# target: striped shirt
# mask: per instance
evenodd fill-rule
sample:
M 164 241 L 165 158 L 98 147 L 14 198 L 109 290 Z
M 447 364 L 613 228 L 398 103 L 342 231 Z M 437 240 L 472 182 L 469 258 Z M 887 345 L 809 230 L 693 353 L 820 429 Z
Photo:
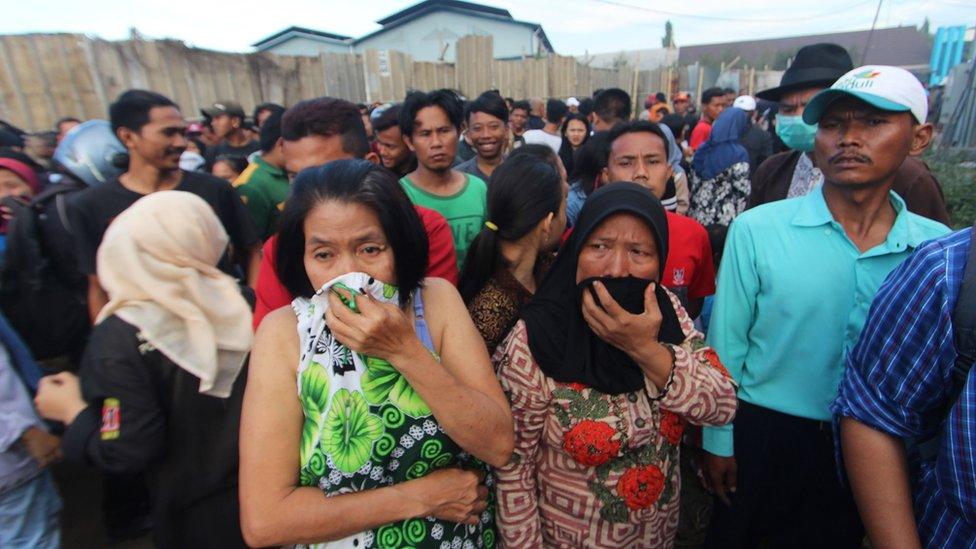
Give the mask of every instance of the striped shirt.
M 857 344 L 848 356 L 846 372 L 832 410 L 837 416 L 849 417 L 898 438 L 923 437 L 938 433 L 947 402 L 956 352 L 953 336 L 952 315 L 958 296 L 970 247 L 971 231 L 967 229 L 925 243 L 887 278 L 873 303 L 864 329 Z M 951 409 L 937 457 L 924 461 L 910 463 L 915 516 L 923 546 L 930 548 L 976 547 L 976 372 L 973 368 L 959 398 Z

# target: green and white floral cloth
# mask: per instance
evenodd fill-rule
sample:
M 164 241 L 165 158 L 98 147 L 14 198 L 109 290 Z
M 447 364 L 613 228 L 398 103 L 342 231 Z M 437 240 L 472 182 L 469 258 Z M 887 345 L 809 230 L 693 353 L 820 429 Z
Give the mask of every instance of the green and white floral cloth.
M 427 405 L 398 371 L 385 360 L 353 352 L 334 338 L 324 320 L 328 305 L 327 294 L 334 287 L 361 294 L 368 293 L 378 301 L 398 304 L 398 289 L 361 273 L 349 273 L 327 283 L 311 298 L 297 298 L 291 303 L 297 317 L 301 351 L 296 387 L 305 416 L 300 447 L 300 482 L 302 486 L 318 486 L 329 496 L 378 488 L 422 477 L 435 470 L 460 465 L 484 467 L 469 456 L 445 434 Z M 363 532 L 342 540 L 314 545 L 318 548 L 413 548 L 466 549 L 495 547 L 494 513 L 490 510 L 482 513 L 479 525 L 462 525 L 429 517 L 406 520 Z M 414 296 L 415 326 L 422 341 L 431 347 L 419 291 Z

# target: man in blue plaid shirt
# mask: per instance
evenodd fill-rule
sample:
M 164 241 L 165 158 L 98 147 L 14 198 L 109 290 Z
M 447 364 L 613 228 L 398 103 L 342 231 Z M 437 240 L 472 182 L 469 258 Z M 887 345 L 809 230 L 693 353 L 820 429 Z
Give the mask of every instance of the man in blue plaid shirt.
M 900 547 L 957 548 L 976 547 L 976 426 L 976 369 L 971 369 L 957 400 L 952 401 L 953 367 L 957 354 L 954 342 L 953 311 L 959 297 L 973 232 L 965 229 L 923 244 L 911 257 L 890 274 L 874 300 L 864 330 L 848 358 L 844 380 L 832 409 L 841 422 L 841 443 L 848 476 L 864 524 L 874 547 Z M 939 437 L 937 455 L 906 455 L 905 442 L 934 436 Z

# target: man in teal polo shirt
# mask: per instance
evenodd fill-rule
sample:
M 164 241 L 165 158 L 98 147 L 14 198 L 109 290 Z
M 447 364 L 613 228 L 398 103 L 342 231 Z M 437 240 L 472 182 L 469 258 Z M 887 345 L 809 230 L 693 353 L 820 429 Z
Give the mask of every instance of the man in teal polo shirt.
M 278 219 L 290 189 L 289 182 L 284 167 L 284 157 L 281 136 L 281 122 L 282 110 L 276 110 L 264 120 L 260 135 L 261 152 L 233 183 L 248 209 L 262 240 L 267 240 L 276 231 Z
M 829 406 L 836 395 L 843 373 L 845 354 L 857 341 L 875 293 L 886 276 L 922 242 L 949 232 L 945 226 L 907 211 L 902 199 L 890 190 L 897 169 L 907 156 L 920 156 L 932 139 L 932 125 L 926 124 L 927 102 L 925 90 L 913 75 L 896 67 L 872 66 L 852 70 L 809 102 L 802 116 L 808 124 L 820 123 L 815 146 L 816 163 L 826 176 L 823 186 L 802 197 L 770 203 L 745 212 L 734 221 L 728 234 L 708 340 L 739 385 L 740 408 L 732 426 L 704 429 L 705 477 L 718 499 L 706 546 L 728 548 L 753 547 L 763 543 L 770 547 L 860 548 L 864 533 L 849 489 L 838 480 Z

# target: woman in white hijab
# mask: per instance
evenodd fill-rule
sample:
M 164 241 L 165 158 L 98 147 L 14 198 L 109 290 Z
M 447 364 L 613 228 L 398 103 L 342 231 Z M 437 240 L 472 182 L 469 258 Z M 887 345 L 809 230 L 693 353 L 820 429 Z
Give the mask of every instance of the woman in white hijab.
M 80 381 L 70 372 L 42 378 L 35 402 L 41 415 L 68 425 L 62 444 L 65 455 L 111 473 L 148 472 L 152 490 L 155 523 L 154 542 L 159 547 L 243 547 L 237 500 L 237 435 L 245 376 L 240 375 L 251 344 L 251 313 L 234 280 L 215 267 L 227 248 L 228 236 L 210 206 L 195 194 L 166 190 L 143 197 L 115 219 L 106 232 L 97 257 L 97 271 L 111 301 L 100 312 L 82 363 Z

